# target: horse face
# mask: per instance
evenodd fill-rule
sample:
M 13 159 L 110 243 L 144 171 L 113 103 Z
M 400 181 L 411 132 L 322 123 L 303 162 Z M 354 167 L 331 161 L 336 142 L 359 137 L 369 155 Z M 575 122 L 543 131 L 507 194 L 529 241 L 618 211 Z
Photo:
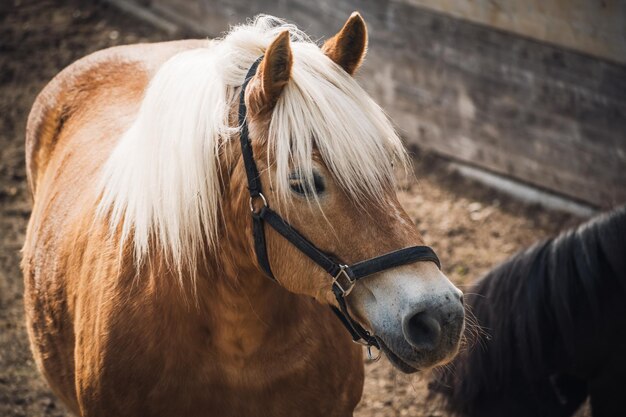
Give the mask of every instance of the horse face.
M 437 365 L 449 360 L 456 354 L 464 325 L 464 311 L 462 303 L 462 294 L 432 262 L 418 262 L 413 264 L 388 270 L 359 281 L 347 298 L 348 307 L 355 318 L 378 338 L 382 348 L 395 366 L 405 372 L 412 372 Z M 398 202 L 394 192 L 390 190 L 378 201 L 359 206 L 344 193 L 325 166 L 317 162 L 312 180 L 303 181 L 295 175 L 290 183 L 292 199 L 279 209 L 293 226 L 323 251 L 348 264 L 354 263 L 405 247 L 424 244 L 416 228 Z M 331 277 L 302 254 L 292 244 L 267 227 L 268 250 L 274 273 L 282 285 L 292 292 L 309 295 L 325 303 L 335 303 L 331 290 Z M 318 200 L 308 200 L 305 194 L 311 185 L 317 188 Z
M 248 102 L 251 137 L 258 139 L 254 145 L 266 197 L 270 205 L 294 227 L 321 250 L 348 265 L 406 247 L 424 244 L 417 229 L 398 202 L 392 185 L 388 184 L 379 194 L 364 201 L 357 202 L 346 193 L 332 173 L 317 150 L 313 150 L 313 168 L 308 177 L 302 177 L 302 171 L 294 169 L 289 175 L 289 198 L 282 197 L 271 185 L 276 178 L 276 164 L 264 165 L 272 156 L 266 145 L 272 109 L 288 82 L 293 61 L 289 46 L 289 37 L 281 35 L 268 48 L 255 78 L 249 85 Z M 464 324 L 464 312 L 461 294 L 432 262 L 420 262 L 384 271 L 359 281 L 347 299 L 351 314 L 377 337 L 382 348 L 395 366 L 407 373 L 441 364 L 456 354 Z M 267 250 L 272 270 L 279 283 L 291 292 L 312 296 L 324 303 L 336 303 L 331 290 L 332 278 L 274 230 L 266 226 Z M 329 57 L 349 73 L 353 72 L 361 62 L 366 46 L 366 29 L 360 16 L 353 14 L 339 34 L 330 39 L 324 50 Z

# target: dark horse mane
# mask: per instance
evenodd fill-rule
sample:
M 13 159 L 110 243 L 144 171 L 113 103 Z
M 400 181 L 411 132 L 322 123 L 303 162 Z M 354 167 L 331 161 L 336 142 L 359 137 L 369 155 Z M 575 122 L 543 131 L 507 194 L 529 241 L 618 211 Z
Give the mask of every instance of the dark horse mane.
M 491 271 L 466 292 L 467 309 L 475 316 L 485 335 L 466 351 L 460 353 L 451 365 L 436 374 L 430 386 L 433 391 L 441 394 L 450 411 L 469 416 L 570 416 L 590 393 L 595 416 L 602 405 L 594 400 L 594 383 L 599 387 L 609 385 L 612 373 L 626 371 L 626 235 L 626 206 L 602 215 L 578 227 L 535 245 L 515 255 Z M 624 373 L 622 377 L 618 394 L 626 395 Z

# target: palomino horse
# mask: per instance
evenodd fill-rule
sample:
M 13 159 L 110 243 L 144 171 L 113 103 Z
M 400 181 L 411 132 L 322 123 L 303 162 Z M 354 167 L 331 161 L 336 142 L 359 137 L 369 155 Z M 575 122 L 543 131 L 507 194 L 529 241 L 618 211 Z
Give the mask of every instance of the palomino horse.
M 296 28 L 268 15 L 234 29 L 219 41 L 188 41 L 118 47 L 90 55 L 62 71 L 40 94 L 29 117 L 26 161 L 35 202 L 24 249 L 27 320 L 35 361 L 55 391 L 74 413 L 84 416 L 236 416 L 351 415 L 363 392 L 362 348 L 351 340 L 343 324 L 369 344 L 379 346 L 398 368 L 408 373 L 443 363 L 455 356 L 464 324 L 461 294 L 440 271 L 431 249 L 420 247 L 422 239 L 394 195 L 394 164 L 405 164 L 405 152 L 389 121 L 351 76 L 363 60 L 367 39 L 365 23 L 354 13 L 340 32 L 319 48 Z M 340 321 L 327 305 L 335 306 Z

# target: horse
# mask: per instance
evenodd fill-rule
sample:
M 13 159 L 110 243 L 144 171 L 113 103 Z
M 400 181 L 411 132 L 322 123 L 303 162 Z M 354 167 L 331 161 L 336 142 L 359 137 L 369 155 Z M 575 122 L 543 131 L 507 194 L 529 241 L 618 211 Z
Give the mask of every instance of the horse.
M 264 14 L 214 40 L 189 40 L 115 47 L 86 56 L 59 73 L 38 96 L 29 116 L 26 139 L 27 176 L 34 202 L 23 251 L 27 327 L 35 362 L 51 387 L 73 413 L 83 416 L 294 416 L 351 416 L 363 392 L 364 366 L 362 344 L 378 348 L 404 373 L 414 372 L 446 363 L 456 354 L 464 325 L 462 294 L 441 271 L 439 262 L 397 200 L 394 188 L 395 174 L 409 163 L 405 149 L 389 119 L 352 77 L 365 58 L 368 30 L 360 14 L 353 13 L 338 33 L 319 46 L 293 25 Z
M 463 416 L 525 416 L 571 416 L 589 396 L 593 417 L 624 416 L 623 396 L 626 392 L 626 303 L 626 205 L 548 240 L 539 243 L 515 255 L 488 273 L 467 292 L 467 310 L 472 312 L 486 335 L 474 347 L 459 354 L 445 370 L 434 373 L 430 385 L 431 391 L 441 397 L 450 411 Z

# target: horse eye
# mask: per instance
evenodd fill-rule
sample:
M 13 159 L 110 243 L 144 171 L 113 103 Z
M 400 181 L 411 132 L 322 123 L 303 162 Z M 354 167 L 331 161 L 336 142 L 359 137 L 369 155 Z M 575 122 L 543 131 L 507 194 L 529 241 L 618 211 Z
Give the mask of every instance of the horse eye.
M 291 191 L 297 194 L 302 195 L 308 195 L 313 194 L 313 190 L 310 189 L 311 185 L 314 187 L 315 194 L 319 195 L 325 192 L 325 184 L 323 178 L 319 174 L 315 173 L 313 175 L 313 185 L 309 181 L 303 180 L 298 174 L 294 173 L 289 176 L 289 184 Z

